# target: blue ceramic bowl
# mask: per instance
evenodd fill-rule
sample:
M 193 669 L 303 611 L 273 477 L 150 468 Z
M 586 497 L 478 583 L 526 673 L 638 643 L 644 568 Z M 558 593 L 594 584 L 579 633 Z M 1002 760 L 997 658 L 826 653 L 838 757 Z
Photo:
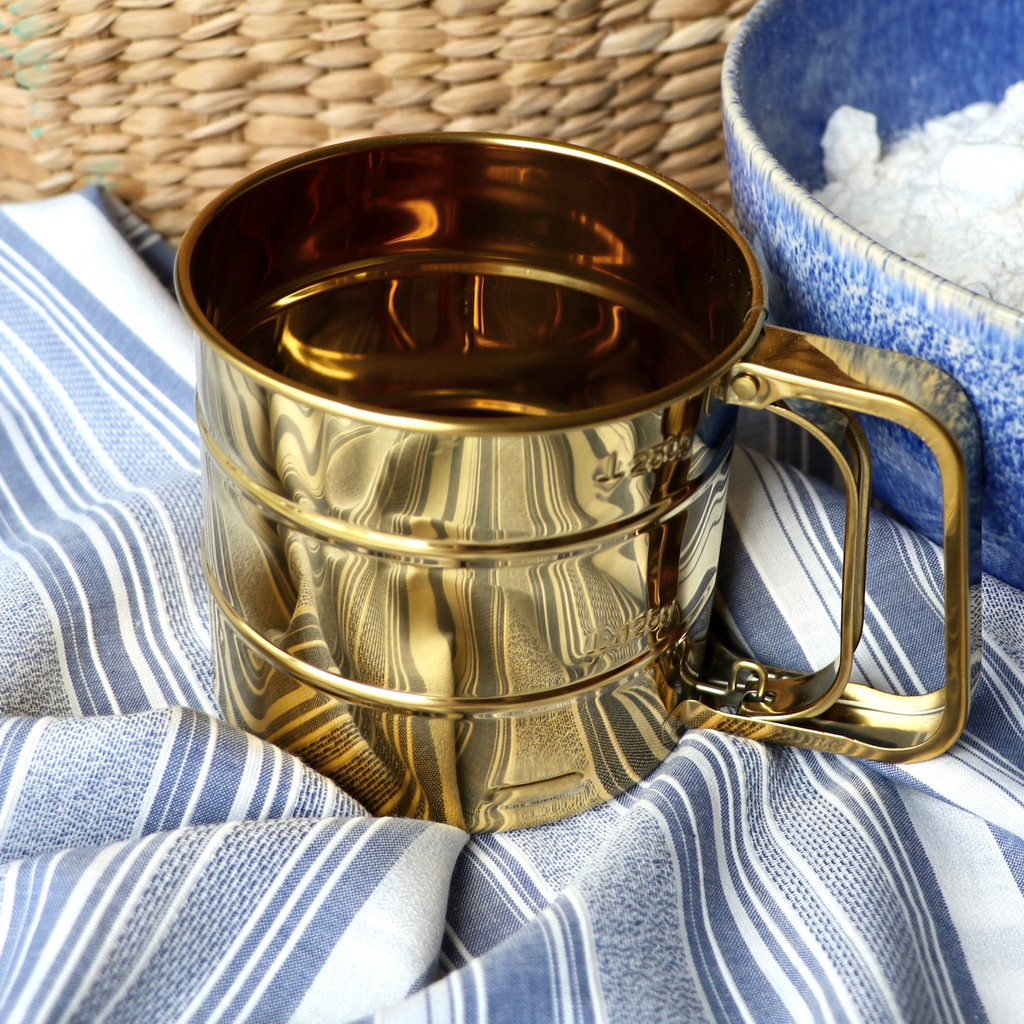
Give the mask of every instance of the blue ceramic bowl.
M 744 21 L 728 49 L 723 66 L 723 107 L 727 155 L 737 222 L 761 259 L 769 283 L 771 319 L 786 326 L 912 354 L 940 365 L 963 385 L 978 412 L 984 445 L 983 562 L 985 569 L 1020 587 L 1024 579 L 1024 314 L 979 296 L 896 255 L 829 212 L 810 192 L 825 183 L 820 141 L 827 119 L 838 105 L 849 104 L 875 113 L 883 142 L 922 122 L 979 100 L 998 101 L 1010 84 L 1024 77 L 1024 5 L 1014 0 L 762 0 Z M 904 518 L 933 537 L 939 536 L 938 486 L 929 454 L 917 440 L 878 424 L 869 424 L 877 493 Z

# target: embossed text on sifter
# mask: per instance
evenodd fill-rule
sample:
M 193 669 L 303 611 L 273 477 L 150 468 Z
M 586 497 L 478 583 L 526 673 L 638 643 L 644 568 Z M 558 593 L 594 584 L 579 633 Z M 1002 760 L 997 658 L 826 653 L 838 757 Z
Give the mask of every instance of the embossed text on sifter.
M 977 431 L 971 407 L 955 381 L 919 360 L 766 325 L 761 271 L 744 239 L 715 207 L 664 176 L 600 153 L 542 140 L 445 133 L 370 139 L 323 148 L 267 168 L 229 189 L 199 216 L 182 241 L 176 269 L 179 300 L 200 334 L 197 405 L 204 455 L 204 551 L 219 701 L 228 719 L 300 755 L 378 813 L 443 820 L 473 831 L 525 827 L 574 813 L 621 794 L 664 759 L 687 728 L 704 727 L 874 759 L 917 760 L 946 750 L 963 728 L 978 656 Z M 841 646 L 834 662 L 811 674 L 789 672 L 733 653 L 714 637 L 712 608 L 736 413 L 739 405 L 765 409 L 801 422 L 834 455 L 847 491 Z M 936 454 L 945 513 L 946 675 L 933 693 L 898 697 L 849 681 L 862 621 L 870 463 L 857 413 L 885 417 L 915 431 Z M 813 421 L 802 415 L 809 400 L 829 412 Z

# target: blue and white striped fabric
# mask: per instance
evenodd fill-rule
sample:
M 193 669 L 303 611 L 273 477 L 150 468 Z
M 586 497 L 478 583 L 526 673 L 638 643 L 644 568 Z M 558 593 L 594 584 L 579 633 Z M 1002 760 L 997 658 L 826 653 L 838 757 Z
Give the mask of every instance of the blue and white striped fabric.
M 345 794 L 286 754 L 220 723 L 212 696 L 206 597 L 198 562 L 199 497 L 191 338 L 166 287 L 167 248 L 130 219 L 114 220 L 92 192 L 4 209 L 0 221 L 0 1017 L 5 1022 L 512 1022 L 1016 1022 L 1024 1011 L 1024 594 L 986 578 L 984 670 L 967 734 L 949 754 L 920 766 L 890 767 L 693 731 L 655 775 L 611 804 L 549 827 L 470 838 L 449 826 L 370 817 Z M 756 653 L 795 667 L 829 661 L 836 640 L 842 507 L 832 492 L 761 455 L 737 453 L 722 577 L 732 622 Z M 868 617 L 856 670 L 860 680 L 903 689 L 932 688 L 941 666 L 940 563 L 931 544 L 878 516 L 874 523 Z

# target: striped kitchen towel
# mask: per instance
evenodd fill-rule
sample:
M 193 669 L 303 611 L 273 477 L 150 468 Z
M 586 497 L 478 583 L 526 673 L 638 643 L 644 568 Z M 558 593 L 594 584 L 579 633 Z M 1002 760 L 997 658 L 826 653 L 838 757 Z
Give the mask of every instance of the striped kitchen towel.
M 612 803 L 550 826 L 471 838 L 450 826 L 367 815 L 354 800 L 291 756 L 221 723 L 212 695 L 207 599 L 198 556 L 200 509 L 192 338 L 168 288 L 169 247 L 94 191 L 0 211 L 0 1021 L 7 1022 L 546 1022 L 1013 1022 L 1021 1019 L 1024 955 L 1024 594 L 985 578 L 984 665 L 967 733 L 950 752 L 926 764 L 894 768 L 695 730 L 657 772 Z M 796 667 L 827 663 L 835 646 L 843 508 L 833 491 L 762 455 L 741 449 L 735 459 L 722 572 L 723 593 L 734 628 L 761 657 Z M 933 688 L 941 671 L 941 562 L 931 543 L 878 515 L 872 525 L 867 617 L 856 678 L 897 690 Z

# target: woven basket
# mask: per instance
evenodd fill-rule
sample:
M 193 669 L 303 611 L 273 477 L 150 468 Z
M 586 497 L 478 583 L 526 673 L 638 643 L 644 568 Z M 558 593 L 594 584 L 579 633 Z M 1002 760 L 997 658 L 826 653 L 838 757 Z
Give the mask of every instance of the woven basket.
M 311 5 L 295 0 L 13 0 L 0 14 L 0 200 L 27 200 L 98 182 L 112 189 L 149 223 L 175 240 L 206 202 L 239 177 L 279 158 L 335 140 L 419 130 L 462 130 L 507 132 L 576 142 L 640 161 L 721 200 L 727 193 L 721 133 L 719 74 L 726 40 L 754 0 L 331 0 Z

